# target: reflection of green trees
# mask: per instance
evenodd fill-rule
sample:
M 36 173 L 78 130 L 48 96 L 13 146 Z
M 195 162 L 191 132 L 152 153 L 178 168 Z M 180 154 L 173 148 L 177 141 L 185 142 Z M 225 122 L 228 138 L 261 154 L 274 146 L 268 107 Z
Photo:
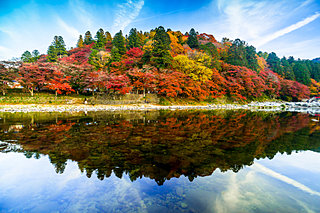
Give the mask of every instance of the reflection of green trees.
M 185 175 L 191 181 L 198 176 L 208 176 L 217 168 L 223 171 L 231 170 L 236 172 L 242 169 L 244 165 L 251 165 L 256 158 L 273 158 L 276 153 L 282 152 L 290 153 L 294 150 L 306 150 L 320 147 L 320 131 L 312 131 L 317 127 L 310 123 L 309 115 L 284 113 L 280 114 L 264 113 L 256 113 L 244 111 L 221 111 L 217 112 L 207 111 L 172 111 L 162 111 L 160 112 L 142 112 L 134 114 L 109 113 L 91 114 L 87 117 L 80 115 L 73 117 L 54 118 L 40 121 L 34 120 L 32 124 L 26 118 L 23 128 L 16 131 L 7 131 L 10 127 L 3 122 L 1 126 L 0 136 L 7 140 L 12 139 L 17 140 L 17 144 L 21 145 L 27 157 L 39 157 L 39 153 L 48 155 L 51 162 L 55 167 L 57 173 L 63 173 L 68 159 L 78 162 L 79 169 L 90 178 L 94 172 L 101 181 L 113 173 L 120 179 L 124 173 L 128 174 L 132 181 L 142 177 L 148 177 L 155 180 L 158 184 L 162 184 L 170 178 Z

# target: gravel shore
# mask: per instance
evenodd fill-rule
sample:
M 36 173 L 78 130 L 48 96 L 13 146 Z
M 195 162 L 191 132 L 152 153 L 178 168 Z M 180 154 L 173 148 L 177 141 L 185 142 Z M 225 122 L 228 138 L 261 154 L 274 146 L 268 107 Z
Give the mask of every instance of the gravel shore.
M 213 105 L 190 105 L 182 106 L 178 105 L 172 106 L 163 106 L 148 104 L 123 105 L 83 105 L 44 105 L 30 104 L 28 105 L 0 105 L 0 112 L 60 112 L 68 112 L 103 111 L 110 111 L 129 110 L 133 111 L 154 110 L 176 110 L 199 109 L 208 109 L 206 110 L 215 109 L 257 109 L 257 106 L 247 105 L 228 104 L 220 105 L 219 104 Z M 273 110 L 280 108 L 276 106 L 274 107 L 269 108 Z

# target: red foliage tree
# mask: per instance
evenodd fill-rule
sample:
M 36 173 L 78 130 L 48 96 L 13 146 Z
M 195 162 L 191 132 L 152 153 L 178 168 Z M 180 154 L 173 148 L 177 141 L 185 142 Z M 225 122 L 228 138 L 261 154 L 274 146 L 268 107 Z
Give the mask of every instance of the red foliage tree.
M 130 80 L 128 76 L 124 74 L 120 75 L 116 75 L 111 73 L 112 74 L 108 74 L 107 79 L 107 86 L 106 84 L 107 89 L 113 89 L 114 91 L 118 91 L 122 94 L 125 94 L 131 91 L 131 87 L 129 86 Z
M 180 94 L 182 93 L 181 83 L 185 77 L 188 77 L 186 75 L 180 72 L 172 71 L 168 71 L 165 73 L 161 73 L 157 76 L 158 80 L 157 90 L 158 94 L 163 96 L 170 97 L 176 97 Z
M 45 87 L 51 90 L 53 90 L 55 91 L 55 95 L 62 94 L 62 92 L 66 92 L 67 94 L 74 91 L 70 85 L 69 82 L 71 76 L 65 76 L 65 75 L 62 71 L 55 69 L 51 70 L 47 70 L 49 71 L 47 74 L 47 79 Z
M 22 86 L 30 92 L 31 96 L 35 95 L 34 94 L 34 90 L 38 89 L 39 90 L 42 86 L 46 84 L 46 76 L 49 68 L 50 70 L 55 69 L 53 64 L 49 63 L 38 63 L 40 64 L 23 63 L 19 69 L 18 74 L 19 76 L 17 80 Z
M 143 69 L 134 68 L 130 70 L 128 74 L 131 80 L 131 84 L 135 89 L 138 92 L 142 90 L 145 97 L 146 91 L 154 91 L 156 84 L 156 79 L 155 75 L 156 69 L 143 68 Z
M 2 64 L 0 64 L 0 89 L 3 95 L 5 95 L 8 88 L 10 88 L 9 85 L 9 84 L 12 83 L 13 78 L 14 80 L 14 75 L 12 71 L 8 68 L 4 67 L 6 66 Z
M 280 92 L 282 99 L 290 101 L 293 100 L 299 100 L 306 99 L 310 97 L 310 91 L 308 87 L 296 81 L 289 80 L 283 79 L 281 82 L 281 92 Z
M 265 85 L 263 80 L 260 78 L 256 72 L 252 70 L 245 67 L 229 65 L 230 64 L 223 64 L 223 71 L 222 73 L 226 80 L 227 84 L 226 90 L 231 96 L 235 96 L 241 99 L 247 99 L 247 97 L 260 97 L 263 93 L 265 89 Z
M 281 86 L 281 77 L 277 74 L 268 69 L 263 69 L 258 75 L 263 79 L 265 87 L 265 94 L 270 97 L 275 98 L 279 97 Z

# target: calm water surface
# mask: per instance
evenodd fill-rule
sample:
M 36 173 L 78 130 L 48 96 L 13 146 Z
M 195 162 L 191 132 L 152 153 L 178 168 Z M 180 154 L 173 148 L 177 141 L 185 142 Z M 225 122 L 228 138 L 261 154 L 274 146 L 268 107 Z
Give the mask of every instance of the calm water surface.
M 154 111 L 152 112 L 106 112 L 66 114 L 62 113 L 0 113 L 0 212 L 291 212 L 320 212 L 320 124 L 309 114 L 251 112 L 245 111 Z

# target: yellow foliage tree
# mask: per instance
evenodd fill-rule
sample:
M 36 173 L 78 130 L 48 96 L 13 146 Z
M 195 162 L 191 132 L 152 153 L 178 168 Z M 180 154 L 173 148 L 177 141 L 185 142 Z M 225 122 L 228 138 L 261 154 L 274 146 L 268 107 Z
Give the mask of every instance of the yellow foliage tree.
M 171 32 L 173 31 L 169 31 L 168 34 L 170 38 L 171 44 L 170 42 L 171 50 L 171 54 L 173 57 L 178 55 L 181 54 L 185 54 L 186 51 L 185 50 L 182 45 L 178 43 L 178 38 Z
M 153 40 L 150 40 L 148 41 L 144 44 L 143 49 L 145 51 L 152 51 L 153 47 Z
M 194 51 L 190 52 L 188 52 L 188 57 L 193 60 L 207 67 L 212 67 L 212 58 L 208 55 L 202 52 Z
M 179 55 L 175 57 L 172 64 L 173 68 L 177 69 L 177 70 L 182 72 L 186 74 L 196 81 L 200 81 L 204 82 L 208 81 L 211 77 L 213 73 L 213 70 L 205 66 L 199 62 L 193 60 L 188 58 L 186 55 Z
M 267 63 L 263 57 L 258 57 L 260 56 L 256 55 L 259 68 L 258 70 L 259 72 L 265 69 L 267 65 Z
M 313 96 L 320 96 L 320 83 L 316 81 L 313 79 L 311 79 L 311 84 L 309 88 L 310 90 L 310 95 Z

